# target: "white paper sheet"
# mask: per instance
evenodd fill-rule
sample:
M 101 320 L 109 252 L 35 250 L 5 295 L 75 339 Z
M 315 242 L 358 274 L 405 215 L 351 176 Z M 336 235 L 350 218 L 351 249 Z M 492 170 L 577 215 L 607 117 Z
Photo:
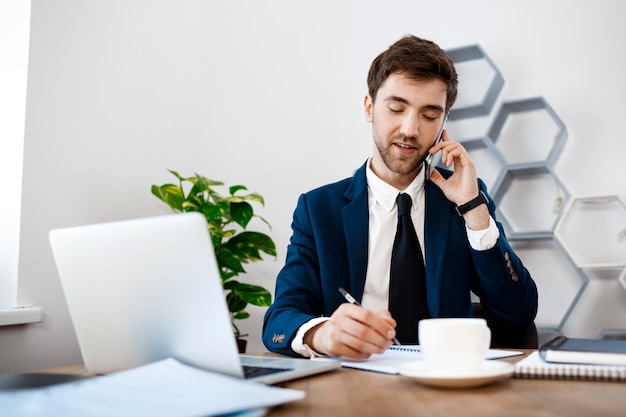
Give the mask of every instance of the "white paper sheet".
M 249 382 L 184 365 L 173 359 L 167 359 L 144 366 L 104 376 L 43 388 L 0 392 L 0 409 L 3 415 L 15 417 L 29 416 L 62 416 L 119 417 L 123 416 L 178 417 L 208 416 L 238 413 L 251 410 L 260 410 L 280 404 L 305 398 L 304 392 Z
M 399 366 L 404 363 L 423 359 L 419 345 L 405 345 L 401 346 L 393 346 L 385 351 L 383 354 L 375 354 L 366 360 L 357 360 L 346 358 L 339 358 L 335 359 L 327 358 L 315 358 L 312 360 L 337 360 L 341 361 L 342 366 L 352 368 L 377 372 L 393 374 L 397 374 Z M 518 351 L 490 349 L 486 352 L 485 359 L 490 360 L 522 355 L 524 352 Z

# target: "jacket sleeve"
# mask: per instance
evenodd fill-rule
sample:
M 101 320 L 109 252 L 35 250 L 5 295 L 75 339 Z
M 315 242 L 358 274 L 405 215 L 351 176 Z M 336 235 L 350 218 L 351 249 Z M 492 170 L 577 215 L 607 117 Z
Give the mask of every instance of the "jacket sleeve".
M 473 290 L 480 298 L 483 307 L 500 326 L 511 329 L 524 328 L 530 325 L 536 316 L 538 305 L 538 295 L 536 285 L 528 271 L 507 240 L 501 223 L 496 220 L 495 205 L 492 199 L 488 197 L 490 214 L 497 224 L 500 234 L 495 246 L 488 250 L 481 251 L 471 250 L 477 277 Z M 484 183 L 480 182 L 481 189 L 486 193 Z
M 323 304 L 319 273 L 320 268 L 319 264 L 315 238 L 308 207 L 306 195 L 300 195 L 293 217 L 292 226 L 293 233 L 287 250 L 286 263 L 278 275 L 276 281 L 274 302 L 268 309 L 264 317 L 262 337 L 264 344 L 270 351 L 293 356 L 298 356 L 291 348 L 291 343 L 299 327 L 312 318 L 321 316 L 323 312 L 319 309 Z

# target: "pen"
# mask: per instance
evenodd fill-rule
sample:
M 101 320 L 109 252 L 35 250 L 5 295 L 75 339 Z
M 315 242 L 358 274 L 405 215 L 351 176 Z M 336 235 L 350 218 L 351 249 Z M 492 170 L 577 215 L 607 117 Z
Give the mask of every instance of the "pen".
M 360 306 L 362 305 L 349 293 L 343 288 L 339 286 L 339 291 L 348 302 L 355 305 Z M 396 345 L 401 346 L 401 343 L 394 336 L 393 341 Z

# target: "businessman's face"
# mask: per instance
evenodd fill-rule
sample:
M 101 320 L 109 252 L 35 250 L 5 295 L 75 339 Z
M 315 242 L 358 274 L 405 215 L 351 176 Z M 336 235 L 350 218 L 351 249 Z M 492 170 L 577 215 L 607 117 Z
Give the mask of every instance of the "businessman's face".
M 417 174 L 445 119 L 446 97 L 446 86 L 440 79 L 420 80 L 410 79 L 400 73 L 392 73 L 378 91 L 375 103 L 368 94 L 365 98 L 366 120 L 372 123 L 374 146 L 374 152 L 372 160 L 372 169 L 380 178 L 399 189 L 403 189 L 410 184 Z

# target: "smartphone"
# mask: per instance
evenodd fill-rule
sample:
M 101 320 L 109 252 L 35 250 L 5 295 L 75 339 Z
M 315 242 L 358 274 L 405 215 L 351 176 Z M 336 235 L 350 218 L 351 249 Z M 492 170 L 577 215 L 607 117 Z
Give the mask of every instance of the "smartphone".
M 435 164 L 432 163 L 433 155 L 427 154 L 424 160 L 425 173 L 426 179 L 429 179 L 432 172 L 434 170 Z M 431 147 L 438 143 L 438 142 L 442 140 L 442 134 L 446 123 L 448 118 L 446 117 L 444 120 L 435 140 L 431 146 Z

